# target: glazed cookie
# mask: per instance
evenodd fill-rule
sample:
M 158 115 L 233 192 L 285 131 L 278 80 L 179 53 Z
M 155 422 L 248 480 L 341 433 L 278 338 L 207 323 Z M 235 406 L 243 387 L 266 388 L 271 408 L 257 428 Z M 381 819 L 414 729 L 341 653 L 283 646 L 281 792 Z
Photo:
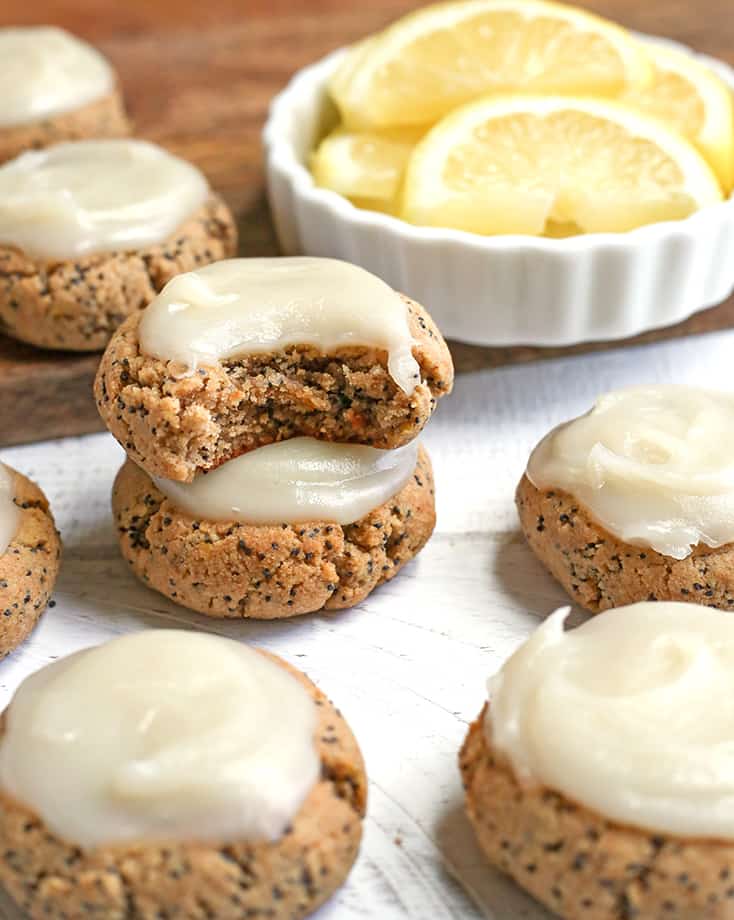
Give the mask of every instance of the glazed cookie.
M 228 463 L 212 473 L 199 476 L 192 485 L 152 479 L 129 459 L 118 474 L 113 494 L 113 506 L 122 552 L 139 579 L 178 603 L 212 617 L 269 619 L 289 617 L 322 609 L 335 610 L 360 604 L 373 589 L 391 578 L 420 551 L 432 533 L 435 522 L 433 476 L 426 450 L 413 444 L 389 453 L 362 446 L 336 445 L 300 438 L 263 447 Z
M 147 304 L 175 274 L 232 255 L 236 249 L 236 231 L 230 210 L 210 189 L 201 171 L 152 144 L 136 140 L 106 140 L 60 144 L 43 151 L 27 153 L 0 168 L 0 194 L 4 202 L 0 220 L 0 325 L 10 336 L 40 347 L 81 351 L 101 350 L 124 319 Z
M 517 488 L 516 499 L 521 526 L 530 547 L 575 601 L 592 613 L 640 600 L 681 600 L 734 610 L 734 483 L 730 477 L 734 461 L 734 396 L 681 386 L 649 386 L 622 390 L 602 396 L 588 414 L 556 428 L 533 451 L 526 471 Z
M 46 607 L 58 573 L 61 553 L 61 544 L 47 500 L 38 486 L 16 471 L 0 463 L 0 608 L 3 614 L 0 624 L 0 658 L 5 656 L 23 642 L 32 631 Z
M 728 753 L 734 740 L 727 707 L 710 704 L 731 697 L 734 668 L 734 621 L 728 614 L 687 604 L 641 603 L 602 614 L 577 629 L 563 633 L 564 609 L 548 619 L 489 683 L 490 702 L 470 729 L 460 756 L 468 815 L 487 859 L 564 920 L 729 920 L 734 889 L 734 826 Z
M 314 911 L 343 883 L 358 853 L 366 799 L 366 779 L 360 750 L 342 715 L 306 677 L 281 660 L 228 639 L 183 631 L 154 630 L 130 635 L 50 664 L 23 682 L 8 707 L 0 750 L 0 883 L 29 920 L 100 918 L 107 920 L 139 920 L 266 917 L 275 920 L 298 920 Z
M 114 336 L 102 360 L 95 385 L 97 404 L 105 423 L 131 458 L 152 475 L 190 483 L 198 472 L 209 471 L 247 451 L 278 440 L 302 436 L 390 449 L 406 444 L 420 432 L 440 397 L 451 391 L 454 373 L 448 348 L 426 311 L 359 267 L 333 260 L 304 258 L 231 260 L 174 279 L 143 313 L 128 320 Z
M 86 43 L 57 27 L 15 27 L 0 29 L 0 96 L 3 102 L 0 112 L 0 164 L 27 150 L 42 148 L 58 142 L 85 138 L 120 137 L 129 134 L 129 126 L 114 72 L 104 57 Z

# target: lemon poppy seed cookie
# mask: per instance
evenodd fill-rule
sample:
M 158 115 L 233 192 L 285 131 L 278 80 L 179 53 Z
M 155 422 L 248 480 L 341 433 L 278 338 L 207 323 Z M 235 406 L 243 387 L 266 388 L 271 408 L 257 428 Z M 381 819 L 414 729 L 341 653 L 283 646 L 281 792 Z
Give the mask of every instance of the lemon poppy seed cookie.
M 233 254 L 236 248 L 236 232 L 232 215 L 222 200 L 212 192 L 200 170 L 151 143 L 135 140 L 106 140 L 60 144 L 43 151 L 26 153 L 0 168 L 0 314 L 0 325 L 10 336 L 41 347 L 82 351 L 101 350 L 124 319 L 146 305 L 175 274 Z
M 66 917 L 135 920 L 266 917 L 276 920 L 297 920 L 310 914 L 343 883 L 358 853 L 366 798 L 366 778 L 359 748 L 346 722 L 328 699 L 302 674 L 279 659 L 225 638 L 183 631 L 151 630 L 127 636 L 57 661 L 25 680 L 6 710 L 0 748 L 0 883 L 29 920 Z
M 15 470 L 0 464 L 0 614 L 0 658 L 5 656 L 27 638 L 45 610 L 59 570 L 61 544 L 47 500 L 39 487 Z
M 686 603 L 641 603 L 603 613 L 576 629 L 564 632 L 565 609 L 551 616 L 489 682 L 489 703 L 470 729 L 459 757 L 468 813 L 481 847 L 490 862 L 565 920 L 694 920 L 730 920 L 733 893 L 734 829 L 731 802 L 732 775 L 727 753 L 734 739 L 726 706 L 710 703 L 728 699 L 732 692 L 734 620 L 726 614 Z
M 303 258 L 229 260 L 174 279 L 143 313 L 127 321 L 113 337 L 100 364 L 94 391 L 101 416 L 131 458 L 150 474 L 184 482 L 246 452 L 272 442 L 300 436 L 390 449 L 406 444 L 421 431 L 440 397 L 452 390 L 453 368 L 447 346 L 426 311 L 361 268 L 334 260 Z
M 14 27 L 0 29 L 0 95 L 4 101 L 0 113 L 0 164 L 27 150 L 45 147 L 58 142 L 87 138 L 120 137 L 129 134 L 129 126 L 114 72 L 104 57 L 86 43 L 57 27 Z
M 204 614 L 217 617 L 270 619 L 289 617 L 322 609 L 335 610 L 359 604 L 373 589 L 391 578 L 422 549 L 435 527 L 435 504 L 431 466 L 426 451 L 414 444 L 389 452 L 362 446 L 332 445 L 306 438 L 298 438 L 257 449 L 188 484 L 151 478 L 128 459 L 118 474 L 113 494 L 113 509 L 122 552 L 134 572 L 143 582 L 176 602 Z
M 642 600 L 677 600 L 734 610 L 734 548 L 728 544 L 718 548 L 697 544 L 684 559 L 676 559 L 643 546 L 629 544 L 617 538 L 603 527 L 573 495 L 558 489 L 538 490 L 525 475 L 518 486 L 516 500 L 521 525 L 529 546 L 576 603 L 593 613 Z
M 641 600 L 681 600 L 734 610 L 734 395 L 681 386 L 647 386 L 622 390 L 602 396 L 588 414 L 560 426 L 545 437 L 535 449 L 517 489 L 516 500 L 521 526 L 530 547 L 576 603 L 593 612 Z

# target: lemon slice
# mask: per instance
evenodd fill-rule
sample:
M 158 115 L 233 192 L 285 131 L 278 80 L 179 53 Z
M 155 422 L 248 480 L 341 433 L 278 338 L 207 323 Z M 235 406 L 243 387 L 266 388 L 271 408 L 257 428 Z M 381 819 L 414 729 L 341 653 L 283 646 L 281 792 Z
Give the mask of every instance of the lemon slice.
M 580 232 L 623 232 L 651 222 L 684 218 L 697 209 L 723 199 L 719 182 L 704 159 L 691 144 L 658 121 L 613 102 L 580 98 L 509 96 L 489 97 L 461 108 L 437 124 L 416 147 L 405 172 L 401 216 L 415 224 L 452 227 L 482 234 L 523 233 L 562 236 Z
M 691 55 L 652 44 L 647 49 L 654 65 L 654 79 L 648 86 L 625 92 L 622 101 L 646 113 L 660 118 L 695 144 L 711 165 L 728 194 L 734 186 L 734 108 L 731 90 L 718 76 Z
M 397 200 L 387 201 L 372 198 L 350 197 L 349 200 L 358 208 L 365 210 L 375 211 L 395 216 L 398 216 L 398 204 Z
M 425 133 L 425 129 L 415 128 L 396 129 L 380 134 L 373 132 L 350 132 L 342 128 L 337 128 L 322 141 L 312 156 L 311 167 L 316 184 L 334 191 L 353 200 L 361 206 L 373 209 L 380 204 L 384 206 L 395 201 L 406 165 L 416 143 Z
M 546 0 L 463 0 L 423 8 L 395 22 L 386 30 L 359 44 L 347 55 L 331 81 L 331 93 L 348 127 L 363 127 L 433 123 L 452 109 L 489 92 L 565 93 L 610 96 L 650 81 L 653 70 L 642 48 L 623 28 L 581 10 Z

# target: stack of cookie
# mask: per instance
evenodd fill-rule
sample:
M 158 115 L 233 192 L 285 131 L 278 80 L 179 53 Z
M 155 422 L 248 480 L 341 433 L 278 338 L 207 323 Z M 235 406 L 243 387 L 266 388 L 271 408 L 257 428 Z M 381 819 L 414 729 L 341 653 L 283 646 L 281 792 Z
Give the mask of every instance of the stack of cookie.
M 364 270 L 340 261 L 308 258 L 227 260 L 174 278 L 146 310 L 129 318 L 113 337 L 103 357 L 94 389 L 104 422 L 129 455 L 114 484 L 113 507 L 123 554 L 139 578 L 174 601 L 204 614 L 221 617 L 277 618 L 356 605 L 420 551 L 434 529 L 435 511 L 432 472 L 427 452 L 415 440 L 441 397 L 451 391 L 454 373 L 447 345 L 426 311 Z
M 110 65 L 95 49 L 57 28 L 0 28 L 0 88 L 4 102 L 0 114 L 0 297 L 0 329 L 15 339 L 44 348 L 83 351 L 102 350 L 116 327 L 131 313 L 142 308 L 174 274 L 235 254 L 237 238 L 232 215 L 197 168 L 151 143 L 125 138 L 129 131 L 117 79 Z

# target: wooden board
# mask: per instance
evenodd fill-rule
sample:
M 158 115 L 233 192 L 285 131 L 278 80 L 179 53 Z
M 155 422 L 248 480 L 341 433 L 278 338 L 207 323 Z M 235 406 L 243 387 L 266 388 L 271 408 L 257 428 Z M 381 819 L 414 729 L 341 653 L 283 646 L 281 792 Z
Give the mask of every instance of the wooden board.
M 99 359 L 98 355 L 76 356 L 43 351 L 22 345 L 0 336 L 0 444 L 4 446 L 95 431 L 102 427 L 92 395 L 92 383 Z
M 161 143 L 199 165 L 237 213 L 242 255 L 272 255 L 278 252 L 264 194 L 260 133 L 270 99 L 297 69 L 330 51 L 371 31 L 418 4 L 404 0 L 374 0 L 369 4 L 337 0 L 194 0 L 35 0 L 2 0 L 0 26 L 55 22 L 98 44 L 118 68 L 138 134 Z M 0 445 L 86 432 L 100 427 L 90 392 L 96 358 L 40 353 L 0 338 Z M 734 63 L 734 19 L 731 15 L 731 0 L 705 0 L 695 5 L 686 0 L 594 0 L 581 4 L 641 31 L 663 34 Z M 458 345 L 453 349 L 459 371 L 493 366 L 588 350 L 584 345 L 570 349 L 486 348 Z M 720 329 L 734 325 L 734 299 L 671 329 L 652 332 L 633 341 L 641 342 Z

